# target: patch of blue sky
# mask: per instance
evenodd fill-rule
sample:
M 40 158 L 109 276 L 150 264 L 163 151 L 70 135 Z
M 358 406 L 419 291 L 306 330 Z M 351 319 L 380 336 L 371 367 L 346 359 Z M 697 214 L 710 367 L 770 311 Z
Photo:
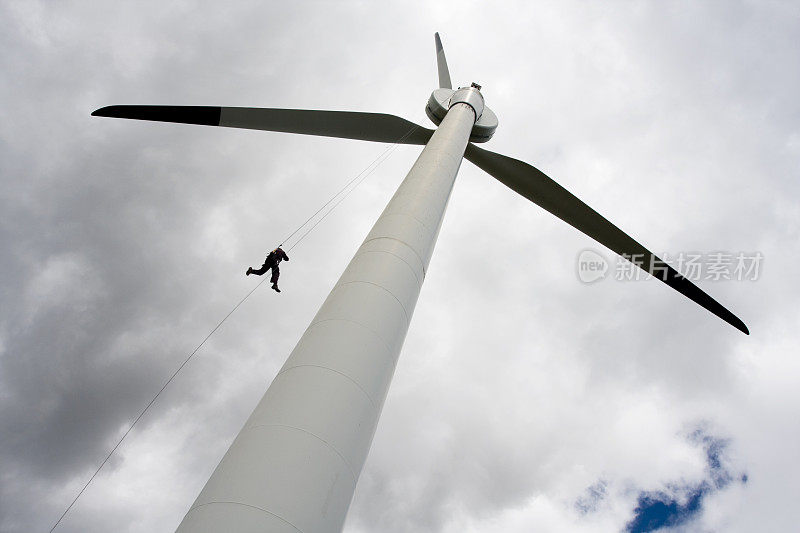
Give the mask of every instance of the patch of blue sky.
M 747 474 L 736 476 L 730 470 L 725 454 L 730 441 L 709 434 L 705 428 L 701 427 L 689 434 L 689 440 L 704 448 L 706 460 L 707 479 L 697 484 L 685 485 L 669 484 L 669 491 L 643 491 L 638 496 L 633 518 L 628 523 L 625 530 L 629 533 L 647 533 L 688 523 L 697 517 L 701 511 L 703 500 L 707 495 L 725 488 L 737 478 L 743 484 L 747 483 Z

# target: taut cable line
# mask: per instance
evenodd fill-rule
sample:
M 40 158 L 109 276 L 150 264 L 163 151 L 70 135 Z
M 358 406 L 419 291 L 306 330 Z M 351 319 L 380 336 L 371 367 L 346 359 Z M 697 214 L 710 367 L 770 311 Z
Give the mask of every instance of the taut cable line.
M 315 212 L 290 234 L 281 241 L 280 245 L 281 247 L 318 215 L 340 195 L 350 187 L 354 182 L 359 181 L 338 201 L 306 232 L 288 249 L 290 250 L 293 248 L 325 218 L 356 188 L 384 161 L 390 156 L 392 152 L 420 126 L 414 125 L 409 131 L 394 143 L 390 145 L 380 154 L 366 167 L 349 181 Z
M 51 533 L 55 530 L 111 457 L 140 420 L 179 373 L 210 338 L 227 320 L 268 278 L 264 277 L 240 299 L 235 305 L 217 324 L 183 361 L 166 381 L 160 389 L 133 421 L 80 490 L 49 531 Z M 381 163 L 386 160 L 397 147 L 419 127 L 415 125 L 403 136 L 384 150 L 366 167 L 348 182 L 310 217 L 287 237 L 283 240 L 282 245 L 297 233 L 354 183 L 356 184 L 342 196 L 290 247 L 289 251 L 296 247 L 299 243 L 370 175 L 374 172 Z

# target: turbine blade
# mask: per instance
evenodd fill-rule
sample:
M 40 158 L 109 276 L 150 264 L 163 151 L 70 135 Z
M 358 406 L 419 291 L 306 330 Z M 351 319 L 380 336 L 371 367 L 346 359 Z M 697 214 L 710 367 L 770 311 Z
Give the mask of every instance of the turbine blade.
M 442 88 L 452 89 L 452 85 L 443 47 L 438 31 L 435 35 L 435 41 L 437 58 L 437 62 L 439 82 L 439 87 Z
M 727 309 L 640 244 L 542 172 L 527 163 L 480 148 L 470 143 L 464 155 L 467 159 L 515 191 L 633 263 L 749 336 L 749 330 L 743 322 Z
M 154 121 L 206 125 L 250 129 L 364 140 L 378 142 L 425 145 L 430 138 L 433 131 L 396 116 L 387 114 L 356 112 L 286 109 L 229 107 L 183 106 L 116 105 L 101 108 L 93 112 L 91 116 L 99 116 Z

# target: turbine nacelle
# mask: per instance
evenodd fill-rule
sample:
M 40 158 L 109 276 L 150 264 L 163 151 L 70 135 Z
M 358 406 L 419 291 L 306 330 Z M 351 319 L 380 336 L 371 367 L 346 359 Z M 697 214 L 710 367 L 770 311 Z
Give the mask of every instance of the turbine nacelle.
M 428 117 L 438 126 L 450 108 L 457 103 L 463 103 L 470 106 L 475 112 L 476 120 L 470 136 L 470 141 L 480 143 L 488 141 L 493 135 L 498 125 L 498 120 L 495 114 L 486 106 L 478 84 L 472 83 L 471 87 L 463 87 L 456 90 L 448 88 L 441 88 L 434 90 L 429 99 L 425 110 Z

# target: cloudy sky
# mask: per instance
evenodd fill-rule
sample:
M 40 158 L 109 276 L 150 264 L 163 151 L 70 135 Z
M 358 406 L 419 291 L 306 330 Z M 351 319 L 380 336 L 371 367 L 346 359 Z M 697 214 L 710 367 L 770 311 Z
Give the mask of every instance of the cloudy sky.
M 283 107 L 389 112 L 430 127 L 423 108 L 436 80 L 433 32 L 441 31 L 454 83 L 479 82 L 501 125 L 486 147 L 536 165 L 655 252 L 762 255 L 759 274 L 743 280 L 698 280 L 698 284 L 743 319 L 753 333 L 748 337 L 656 281 L 620 281 L 610 252 L 464 162 L 377 432 L 345 525 L 348 533 L 578 531 L 787 531 L 795 528 L 800 475 L 799 263 L 800 213 L 800 7 L 793 2 L 513 3 L 342 3 L 188 2 L 99 3 L 2 0 L 0 4 L 0 386 L 0 532 L 48 531 L 122 433 L 184 358 L 257 281 L 242 274 L 386 148 L 378 144 L 261 132 L 93 118 L 90 111 L 112 103 Z M 129 436 L 57 529 L 64 532 L 173 532 L 420 150 L 406 145 L 394 154 L 296 249 L 282 272 L 281 295 L 261 287 L 196 355 Z M 577 256 L 586 248 L 604 254 L 610 266 L 607 278 L 586 285 L 577 278 Z

